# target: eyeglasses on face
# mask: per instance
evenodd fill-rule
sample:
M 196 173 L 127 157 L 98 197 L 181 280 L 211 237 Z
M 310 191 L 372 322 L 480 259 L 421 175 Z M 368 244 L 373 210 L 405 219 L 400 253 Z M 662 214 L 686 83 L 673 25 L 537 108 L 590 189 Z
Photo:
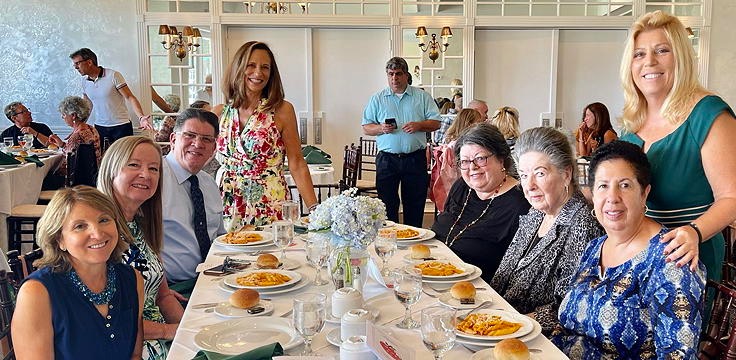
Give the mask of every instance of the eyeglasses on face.
M 26 113 L 31 113 L 31 109 L 27 108 L 21 111 L 16 112 L 11 116 L 15 116 L 20 115 Z
M 177 132 L 177 134 L 182 136 L 185 140 L 193 141 L 198 138 L 200 141 L 206 144 L 214 144 L 216 140 L 217 139 L 213 136 L 197 134 L 197 133 L 186 131 L 179 131 L 181 132 Z
M 471 163 L 475 164 L 476 167 L 485 167 L 487 164 L 488 160 L 491 156 L 492 155 L 487 155 L 485 156 L 477 156 L 471 160 L 463 159 L 458 161 L 458 165 L 461 170 L 466 170 L 470 168 Z
M 81 60 L 75 61 L 73 62 L 73 66 L 74 68 L 78 68 L 79 64 L 88 60 L 90 59 L 83 59 Z

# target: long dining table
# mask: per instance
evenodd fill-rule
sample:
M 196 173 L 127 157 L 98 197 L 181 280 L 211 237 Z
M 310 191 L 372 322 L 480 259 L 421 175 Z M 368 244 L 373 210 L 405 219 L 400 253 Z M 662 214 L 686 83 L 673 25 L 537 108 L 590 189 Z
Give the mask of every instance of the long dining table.
M 200 274 L 170 349 L 169 359 L 192 359 L 199 349 L 195 341 L 195 336 L 204 328 L 228 320 L 217 315 L 211 310 L 197 308 L 197 304 L 227 302 L 230 294 L 221 288 L 218 277 Z M 363 290 L 364 301 L 378 307 L 379 314 L 373 323 L 387 329 L 400 344 L 416 351 L 416 359 L 428 359 L 433 357 L 423 344 L 419 329 L 403 330 L 395 326 L 404 316 L 404 307 L 395 297 L 392 290 L 371 278 L 366 283 Z M 273 313 L 268 316 L 291 318 L 292 300 L 295 294 L 306 292 L 323 292 L 329 300 L 334 289 L 332 282 L 328 281 L 328 285 L 316 286 L 310 284 L 300 289 L 269 297 L 274 307 Z M 317 270 L 306 264 L 305 235 L 296 236 L 293 246 L 287 249 L 287 258 L 298 261 L 301 266 L 296 270 L 309 280 L 313 280 Z M 341 325 L 333 323 L 326 323 L 325 328 L 313 338 L 312 347 L 316 355 L 339 359 L 339 347 L 329 344 L 326 338 L 328 333 Z M 548 360 L 568 358 L 545 337 L 540 335 L 526 342 L 529 348 L 539 352 L 532 358 Z M 484 288 L 478 293 L 484 292 L 492 297 L 492 309 L 500 309 L 516 312 L 511 305 L 479 277 L 472 281 L 477 288 Z M 433 256 L 439 255 L 451 261 L 461 261 L 444 243 L 432 238 L 421 243 L 437 246 L 431 249 Z M 438 298 L 424 293 L 418 302 L 411 306 L 412 316 L 418 322 L 422 309 L 439 304 Z M 207 268 L 220 264 L 224 259 L 223 252 L 234 251 L 230 248 L 213 245 L 202 268 Z M 472 357 L 474 352 L 457 342 L 444 358 L 449 360 L 458 359 L 466 360 Z M 399 241 L 400 247 L 388 262 L 388 267 L 393 268 L 407 265 L 404 258 L 410 251 Z M 297 355 L 302 351 L 303 344 L 285 352 L 288 355 Z M 381 262 L 371 245 L 370 252 L 372 260 L 380 267 Z M 255 261 L 255 256 L 242 255 L 230 256 Z M 326 270 L 322 270 L 322 277 L 327 278 Z M 274 247 L 267 251 L 278 249 Z

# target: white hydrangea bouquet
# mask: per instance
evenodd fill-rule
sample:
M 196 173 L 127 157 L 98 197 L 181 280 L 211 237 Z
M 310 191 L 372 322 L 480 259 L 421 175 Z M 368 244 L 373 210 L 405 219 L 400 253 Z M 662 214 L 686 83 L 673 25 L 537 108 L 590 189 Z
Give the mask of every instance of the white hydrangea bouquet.
M 325 232 L 331 232 L 334 237 L 346 243 L 342 245 L 350 245 L 356 247 L 365 248 L 373 242 L 379 229 L 384 226 L 386 218 L 386 211 L 384 203 L 380 199 L 363 196 L 356 196 L 357 188 L 351 188 L 338 195 L 329 198 L 316 207 L 314 211 L 310 213 L 308 231 Z

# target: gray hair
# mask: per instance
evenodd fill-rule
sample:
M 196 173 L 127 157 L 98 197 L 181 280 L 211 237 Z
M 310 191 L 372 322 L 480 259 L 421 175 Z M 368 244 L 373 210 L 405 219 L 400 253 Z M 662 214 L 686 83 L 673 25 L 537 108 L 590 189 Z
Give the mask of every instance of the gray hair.
M 460 151 L 463 146 L 469 144 L 481 146 L 490 152 L 493 156 L 502 161 L 508 175 L 516 178 L 517 174 L 514 160 L 511 156 L 511 150 L 505 139 L 496 126 L 484 122 L 475 125 L 467 129 L 457 140 L 454 146 L 454 152 L 457 159 L 460 159 Z
M 549 127 L 536 127 L 524 131 L 517 140 L 515 144 L 515 151 L 518 158 L 528 152 L 538 152 L 549 157 L 550 162 L 558 171 L 562 172 L 568 169 L 571 171 L 570 186 L 571 190 L 577 190 L 576 172 L 576 160 L 571 146 L 566 136 L 556 129 Z
M 16 115 L 15 114 L 15 111 L 18 106 L 23 104 L 20 102 L 12 102 L 5 106 L 4 111 L 6 117 L 12 122 L 12 116 Z
M 76 115 L 76 121 L 86 122 L 89 117 L 91 112 L 91 108 L 89 102 L 81 97 L 75 96 L 67 96 L 59 103 L 58 110 L 62 115 Z
M 404 58 L 398 57 L 394 57 L 390 59 L 387 61 L 385 70 L 401 70 L 406 73 L 408 74 L 409 73 L 408 69 L 408 65 Z
M 467 107 L 471 107 L 471 108 L 477 105 L 486 105 L 487 107 L 487 103 L 485 101 L 478 99 L 473 99 L 468 103 Z

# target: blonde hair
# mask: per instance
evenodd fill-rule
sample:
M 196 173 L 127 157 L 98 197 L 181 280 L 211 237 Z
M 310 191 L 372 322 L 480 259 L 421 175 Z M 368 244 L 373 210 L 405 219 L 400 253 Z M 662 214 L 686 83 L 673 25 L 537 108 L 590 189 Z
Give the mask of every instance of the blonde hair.
M 490 120 L 491 124 L 496 126 L 506 139 L 517 138 L 520 136 L 519 127 L 519 113 L 517 109 L 512 107 L 505 106 L 496 110 Z
M 698 82 L 696 67 L 695 54 L 689 39 L 687 31 L 677 17 L 658 10 L 643 15 L 631 26 L 620 66 L 620 77 L 624 93 L 624 106 L 622 116 L 622 122 L 624 127 L 628 132 L 635 133 L 641 128 L 646 120 L 647 112 L 647 101 L 634 82 L 631 72 L 631 64 L 634 52 L 635 40 L 643 32 L 658 29 L 662 29 L 672 49 L 675 66 L 673 85 L 666 97 L 659 112 L 670 124 L 678 125 L 685 120 L 692 107 L 695 97 L 709 92 Z
M 444 142 L 448 143 L 460 137 L 465 130 L 469 128 L 473 125 L 482 121 L 482 116 L 477 110 L 467 108 L 460 111 L 456 116 L 454 120 L 448 129 L 445 136 Z
M 97 188 L 103 193 L 108 195 L 122 214 L 122 206 L 115 195 L 114 180 L 126 165 L 135 149 L 140 145 L 147 144 L 153 147 L 158 153 L 159 159 L 161 159 L 161 149 L 152 139 L 142 136 L 128 136 L 117 140 L 108 148 L 101 162 L 97 183 Z M 162 201 L 161 192 L 163 175 L 160 168 L 159 177 L 155 193 L 140 206 L 137 214 L 141 222 L 141 226 L 146 242 L 158 255 L 161 251 L 163 238 Z
M 34 266 L 41 267 L 51 267 L 54 272 L 66 272 L 72 270 L 71 255 L 66 251 L 62 251 L 60 247 L 64 222 L 69 216 L 74 206 L 78 204 L 85 204 L 112 217 L 115 221 L 118 236 L 117 245 L 108 259 L 108 263 L 117 263 L 121 261 L 122 254 L 128 247 L 128 243 L 132 241 L 132 237 L 120 212 L 108 196 L 89 186 L 82 185 L 71 188 L 63 188 L 57 191 L 51 200 L 38 223 L 37 242 L 43 253 L 42 257 L 34 262 Z
M 270 75 L 267 83 L 262 91 L 261 98 L 267 98 L 267 102 L 265 105 L 265 110 L 275 110 L 281 105 L 284 99 L 284 93 L 279 71 L 275 59 L 274 55 L 270 48 L 264 43 L 256 41 L 251 41 L 244 44 L 238 49 L 229 65 L 226 67 L 223 80 L 223 92 L 227 103 L 234 108 L 239 108 L 247 104 L 246 86 L 244 82 L 247 65 L 253 51 L 260 49 L 266 51 L 271 61 Z

